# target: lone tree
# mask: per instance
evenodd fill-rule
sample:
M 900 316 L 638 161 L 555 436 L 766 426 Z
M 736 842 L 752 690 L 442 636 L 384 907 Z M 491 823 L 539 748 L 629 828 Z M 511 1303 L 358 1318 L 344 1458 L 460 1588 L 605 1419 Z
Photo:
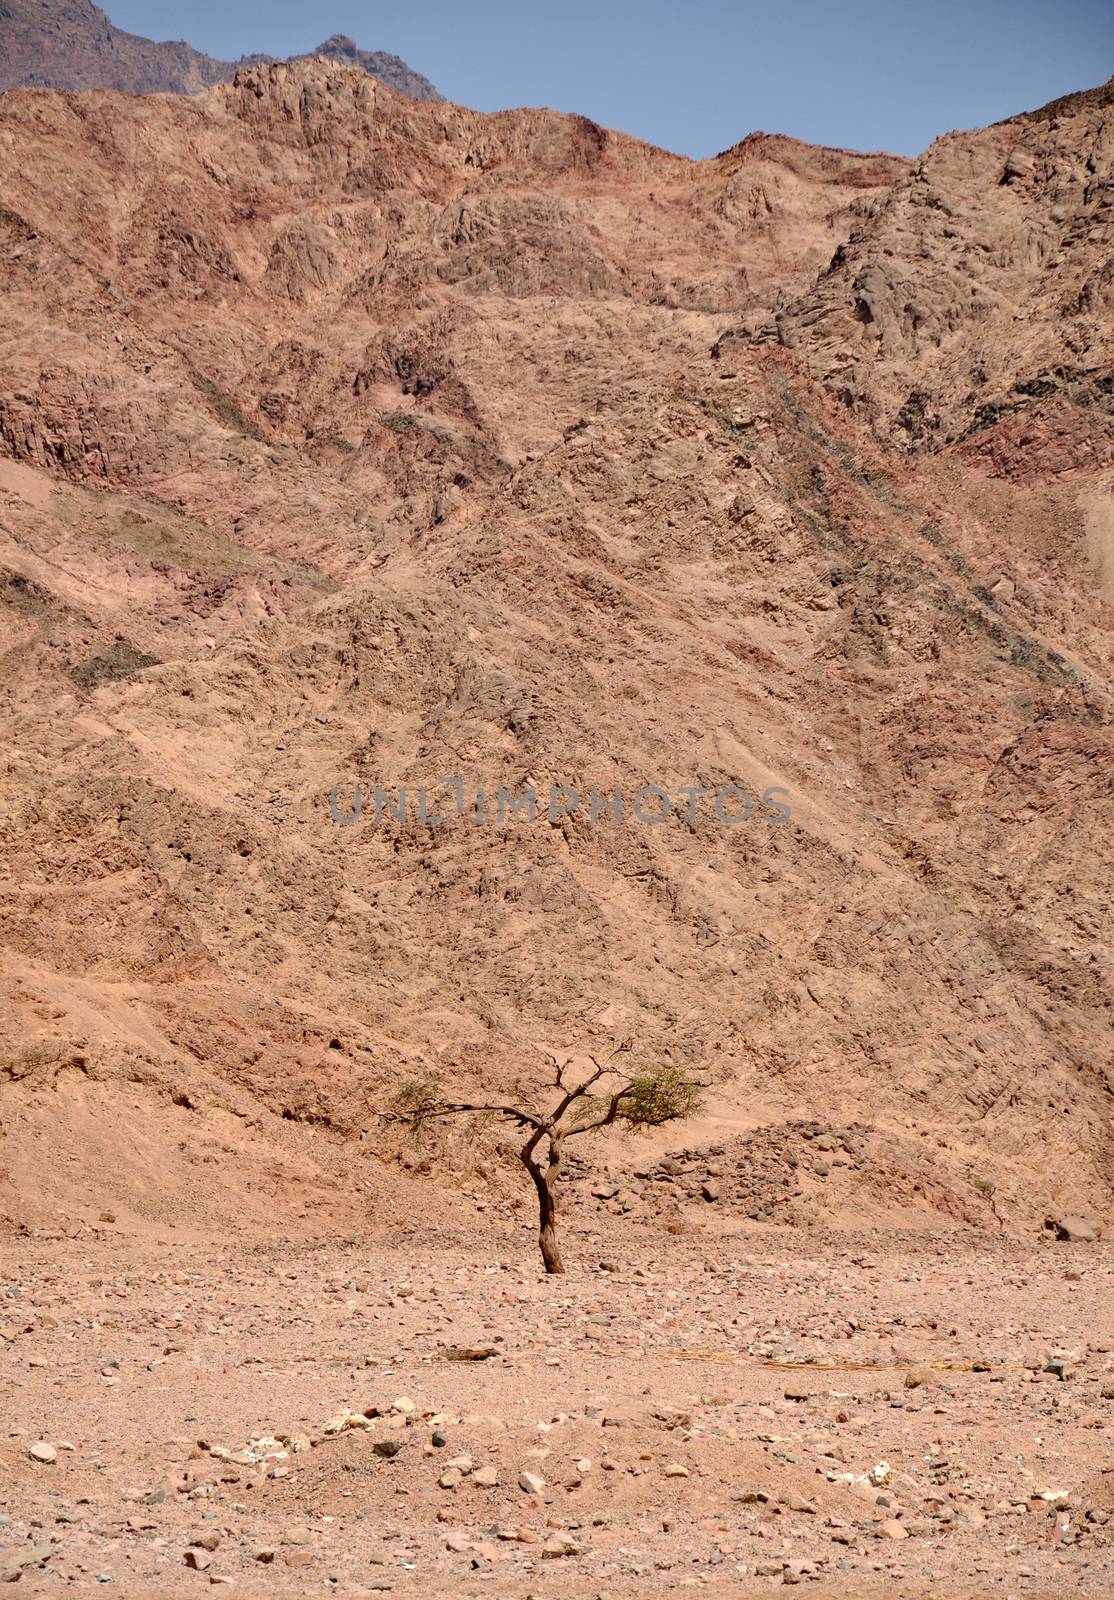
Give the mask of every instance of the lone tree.
M 645 1073 L 626 1072 L 614 1064 L 617 1058 L 630 1052 L 634 1042 L 627 1039 L 602 1060 L 588 1054 L 591 1070 L 580 1081 L 570 1082 L 571 1058 L 561 1062 L 549 1052 L 544 1055 L 553 1073 L 551 1088 L 560 1094 L 552 1110 L 541 1114 L 518 1104 L 455 1102 L 443 1098 L 436 1080 L 427 1079 L 403 1085 L 387 1118 L 420 1129 L 433 1122 L 465 1115 L 489 1115 L 506 1121 L 527 1134 L 518 1154 L 536 1189 L 539 1205 L 539 1244 L 546 1273 L 555 1274 L 565 1271 L 556 1239 L 556 1191 L 565 1141 L 618 1123 L 638 1130 L 693 1116 L 700 1108 L 703 1085 L 671 1067 Z

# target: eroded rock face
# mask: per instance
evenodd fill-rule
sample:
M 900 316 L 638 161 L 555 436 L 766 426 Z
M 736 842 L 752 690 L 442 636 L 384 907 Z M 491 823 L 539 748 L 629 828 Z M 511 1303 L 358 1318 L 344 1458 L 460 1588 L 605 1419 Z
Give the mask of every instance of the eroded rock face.
M 940 142 L 920 165 L 760 137 L 696 164 L 579 119 L 536 110 L 488 116 L 398 96 L 352 65 L 258 64 L 193 99 L 13 92 L 0 99 L 0 569 L 4 840 L 0 1211 L 22 1222 L 86 1204 L 274 1228 L 277 1211 L 308 1227 L 432 1201 L 436 1163 L 401 1179 L 368 1111 L 419 1068 L 488 1089 L 530 1073 L 521 1041 L 574 1051 L 630 1033 L 648 1058 L 697 1069 L 714 1082 L 731 1162 L 644 1190 L 709 1220 L 831 1222 L 848 1213 L 1040 1231 L 1047 1215 L 1107 1215 L 1112 535 L 1102 379 L 1106 139 L 1097 103 Z M 970 346 L 982 352 L 986 398 L 1043 369 L 1092 372 L 1086 405 L 1069 382 L 969 437 Z M 817 1146 L 796 1178 L 800 1121 L 882 1130 L 859 1153 Z M 575 785 L 578 807 L 501 818 L 490 797 Z M 515 1182 L 484 1131 L 462 1136 L 443 1159 L 483 1157 L 485 1181 Z M 660 825 L 632 816 L 631 797 L 650 784 L 672 799 Z M 909 363 L 922 382 L 925 437 L 910 460 Z M 752 797 L 750 820 L 723 821 L 710 797 L 727 787 Z M 929 254 L 915 267 L 867 246 L 889 236 Z M 613 1201 L 624 1212 L 630 1176 L 605 1154 Z M 873 323 L 844 315 L 855 274 Z M 779 308 L 795 346 L 760 340 Z M 781 824 L 757 798 L 773 788 L 788 802 Z M 838 397 L 854 381 L 865 417 Z
M 981 130 L 942 137 L 851 234 L 808 292 L 782 301 L 766 325 L 739 334 L 782 343 L 837 398 L 898 446 L 913 451 L 961 445 L 972 458 L 1018 477 L 1114 462 L 1114 182 L 1113 80 L 1105 87 Z

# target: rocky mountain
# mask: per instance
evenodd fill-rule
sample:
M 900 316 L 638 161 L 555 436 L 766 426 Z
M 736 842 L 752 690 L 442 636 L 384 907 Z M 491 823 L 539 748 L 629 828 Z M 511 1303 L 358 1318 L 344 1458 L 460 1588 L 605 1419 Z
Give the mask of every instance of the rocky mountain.
M 744 327 L 742 337 L 777 341 L 793 352 L 839 401 L 870 420 L 884 438 L 910 450 L 953 447 L 1037 478 L 1076 467 L 1093 469 L 1114 459 L 1114 77 L 1107 84 L 980 131 L 949 134 L 935 143 L 868 218 L 854 227 L 825 270 L 803 295 L 783 297 L 764 327 Z
M 117 28 L 92 0 L 0 0 L 0 90 L 16 87 L 51 87 L 67 90 L 105 89 L 134 94 L 166 92 L 194 94 L 213 84 L 231 79 L 240 66 L 267 63 L 272 57 L 257 54 L 235 63 L 217 60 L 198 51 L 185 42 L 155 42 Z M 434 86 L 394 54 L 361 50 L 348 36 L 334 34 L 301 60 L 319 55 L 356 65 L 398 91 L 416 99 L 440 100 Z
M 401 1081 L 433 1072 L 469 1090 L 534 1079 L 540 1049 L 582 1051 L 630 1035 L 642 1059 L 698 1069 L 713 1085 L 703 1137 L 752 1174 L 745 1204 L 782 1222 L 1039 1231 L 1049 1211 L 1110 1211 L 1114 549 L 1109 376 L 1109 149 L 1103 98 L 941 142 L 917 164 L 755 135 L 712 161 L 690 162 L 578 118 L 531 110 L 489 116 L 401 96 L 350 65 L 257 65 L 190 99 L 12 92 L 0 99 L 0 640 L 1 1212 L 20 1226 L 114 1213 L 132 1225 L 203 1216 L 237 1228 L 361 1224 L 395 1203 L 404 1149 L 374 1119 Z M 468 1130 L 444 1154 L 479 1186 L 503 1182 L 488 1133 Z M 804 1127 L 836 1154 L 803 1189 L 787 1179 Z M 616 1140 L 612 1169 L 645 1165 L 640 1146 Z

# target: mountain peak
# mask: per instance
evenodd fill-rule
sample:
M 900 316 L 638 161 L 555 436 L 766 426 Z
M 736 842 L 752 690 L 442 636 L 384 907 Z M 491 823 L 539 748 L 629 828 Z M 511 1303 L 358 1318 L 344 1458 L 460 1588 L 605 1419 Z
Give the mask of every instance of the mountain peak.
M 194 94 L 219 82 L 231 80 L 240 66 L 264 64 L 277 58 L 258 53 L 234 62 L 210 57 L 184 41 L 158 42 L 119 29 L 92 0 L 0 0 L 0 90 L 21 87 L 52 87 L 67 90 L 107 89 L 136 94 L 163 92 Z M 337 33 L 309 53 L 347 61 L 411 98 L 436 101 L 442 98 L 432 84 L 395 55 L 364 50 L 349 36 Z

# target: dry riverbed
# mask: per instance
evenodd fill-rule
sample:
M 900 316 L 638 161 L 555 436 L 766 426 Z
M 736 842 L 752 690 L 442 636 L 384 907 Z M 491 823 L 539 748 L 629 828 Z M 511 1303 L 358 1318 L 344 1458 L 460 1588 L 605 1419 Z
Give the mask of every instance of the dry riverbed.
M 252 1247 L 15 1240 L 0 1255 L 0 1576 L 31 1591 L 97 1586 L 109 1593 L 191 1597 L 224 1585 L 241 1594 L 549 1595 L 758 1594 L 796 1583 L 827 1596 L 1109 1595 L 1113 1592 L 1114 1260 L 1108 1246 L 828 1235 L 759 1228 L 718 1241 L 658 1240 L 619 1220 L 608 1236 L 569 1232 L 567 1276 L 543 1279 L 527 1234 L 494 1235 L 479 1245 L 414 1232 L 377 1241 Z

